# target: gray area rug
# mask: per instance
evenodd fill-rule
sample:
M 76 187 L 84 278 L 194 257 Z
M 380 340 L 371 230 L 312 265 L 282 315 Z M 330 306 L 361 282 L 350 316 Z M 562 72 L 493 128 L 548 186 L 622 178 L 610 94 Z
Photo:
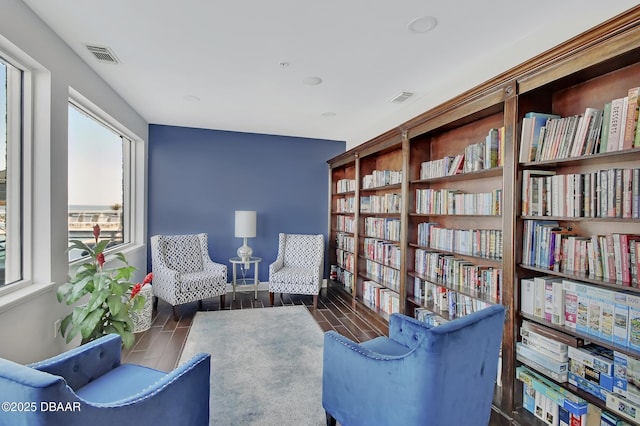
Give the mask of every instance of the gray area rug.
M 274 425 L 326 425 L 321 401 L 323 333 L 305 306 L 288 306 L 255 309 L 196 312 L 180 361 L 180 364 L 199 352 L 211 353 L 211 374 L 210 425 Z

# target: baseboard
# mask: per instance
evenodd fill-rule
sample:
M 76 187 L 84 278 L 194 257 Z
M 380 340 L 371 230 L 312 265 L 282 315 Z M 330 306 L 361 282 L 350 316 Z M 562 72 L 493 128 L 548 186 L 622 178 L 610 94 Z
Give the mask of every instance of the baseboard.
M 239 283 L 236 287 L 236 292 L 241 291 L 254 291 L 254 284 L 245 284 L 239 285 Z M 268 291 L 269 287 L 269 282 L 264 282 L 260 281 L 258 285 L 258 291 Z M 233 292 L 233 283 L 227 283 L 227 293 Z M 322 288 L 326 288 L 328 285 L 328 280 L 323 278 Z

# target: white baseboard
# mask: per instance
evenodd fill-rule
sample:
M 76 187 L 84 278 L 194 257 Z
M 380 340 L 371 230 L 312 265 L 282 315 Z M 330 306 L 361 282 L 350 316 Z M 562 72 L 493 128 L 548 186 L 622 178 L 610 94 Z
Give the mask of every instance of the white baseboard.
M 254 291 L 254 284 L 241 284 L 243 285 L 238 284 L 236 287 L 236 292 L 243 291 L 243 292 Z M 260 281 L 258 285 L 258 291 L 268 291 L 269 287 L 269 282 L 264 282 Z M 233 290 L 233 283 L 227 283 L 227 292 L 232 294 Z M 322 287 L 326 288 L 328 284 L 328 280 L 323 278 Z

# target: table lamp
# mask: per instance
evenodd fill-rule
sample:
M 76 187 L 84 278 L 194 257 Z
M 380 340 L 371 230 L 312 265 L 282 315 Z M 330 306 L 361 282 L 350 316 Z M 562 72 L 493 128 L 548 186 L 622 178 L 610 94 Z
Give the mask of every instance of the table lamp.
M 237 256 L 241 258 L 243 261 L 247 261 L 252 255 L 252 250 L 247 243 L 247 238 L 252 238 L 256 236 L 256 211 L 235 211 L 235 237 L 239 238 L 243 238 L 243 245 L 237 249 Z M 248 267 L 248 263 L 244 266 Z

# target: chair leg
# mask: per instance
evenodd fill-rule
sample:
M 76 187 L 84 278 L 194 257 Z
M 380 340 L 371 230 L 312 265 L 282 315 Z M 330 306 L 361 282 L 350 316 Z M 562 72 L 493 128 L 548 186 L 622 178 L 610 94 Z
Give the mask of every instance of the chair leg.
M 326 418 L 326 425 L 329 426 L 336 426 L 336 419 L 327 412 L 325 410 Z
M 271 306 L 275 305 L 274 304 L 274 294 L 273 292 L 269 292 L 269 301 Z
M 174 305 L 172 306 L 173 316 L 174 319 L 177 323 L 179 320 L 179 316 L 178 314 L 176 305 Z
M 313 307 L 314 311 L 316 310 L 317 306 L 318 299 L 318 295 L 314 295 L 313 298 Z
M 157 310 L 158 302 L 158 298 L 157 296 L 153 296 L 153 308 Z
M 224 295 L 220 295 L 220 310 L 223 310 L 225 307 L 225 295 L 223 294 Z

